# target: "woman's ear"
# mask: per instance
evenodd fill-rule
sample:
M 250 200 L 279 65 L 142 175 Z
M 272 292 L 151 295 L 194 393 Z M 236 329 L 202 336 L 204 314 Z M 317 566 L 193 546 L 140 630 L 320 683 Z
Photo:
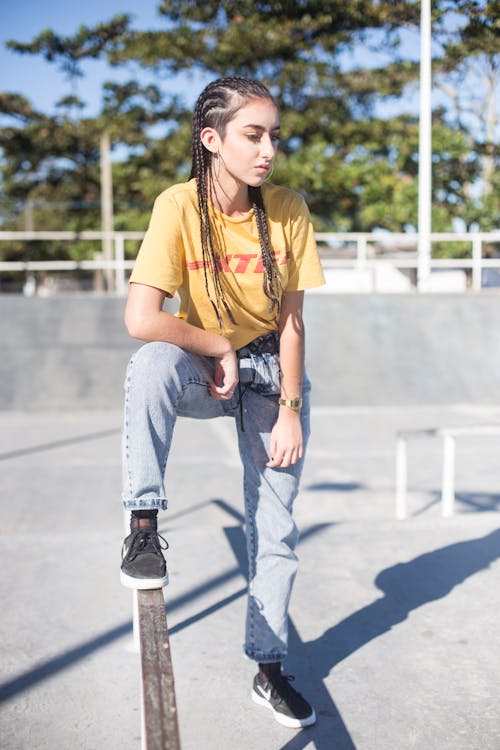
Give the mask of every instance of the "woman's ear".
M 200 138 L 205 148 L 213 154 L 219 153 L 221 143 L 220 142 L 220 138 L 217 132 L 214 128 L 206 127 L 200 132 Z

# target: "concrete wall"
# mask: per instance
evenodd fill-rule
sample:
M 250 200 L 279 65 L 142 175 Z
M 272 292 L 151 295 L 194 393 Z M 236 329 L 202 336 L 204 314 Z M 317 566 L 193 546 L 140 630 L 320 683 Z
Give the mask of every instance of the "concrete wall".
M 307 301 L 307 361 L 315 387 L 315 401 L 324 404 L 368 405 L 403 404 L 500 403 L 500 298 L 497 294 L 410 295 L 308 296 Z
M 15 296 L 1 296 L 0 301 L 0 409 L 40 410 L 49 409 L 79 409 L 116 407 L 120 402 L 123 378 L 123 369 L 133 348 L 133 343 L 128 337 L 122 324 L 124 300 L 80 296 L 44 298 L 26 298 Z
M 307 328 L 307 366 L 314 385 L 314 403 L 335 405 L 436 404 L 465 402 L 500 403 L 500 300 L 497 294 L 471 295 L 310 295 L 306 297 L 305 313 Z M 122 322 L 124 300 L 79 295 L 42 299 L 0 295 L 0 410 L 103 409 L 121 407 L 123 374 L 129 357 L 138 344 L 128 337 Z

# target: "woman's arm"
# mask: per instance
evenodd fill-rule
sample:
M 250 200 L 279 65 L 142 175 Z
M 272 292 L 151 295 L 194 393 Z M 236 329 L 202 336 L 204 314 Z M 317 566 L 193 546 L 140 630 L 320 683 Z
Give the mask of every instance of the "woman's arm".
M 210 391 L 214 398 L 225 400 L 231 397 L 238 382 L 238 370 L 236 354 L 228 339 L 220 335 L 206 331 L 194 326 L 162 309 L 166 295 L 164 291 L 144 284 L 131 283 L 125 311 L 125 324 L 130 335 L 147 342 L 160 341 L 171 343 L 189 352 L 204 356 L 214 357 L 216 361 L 216 378 L 218 382 L 212 384 Z
M 301 396 L 303 374 L 304 370 L 304 328 L 302 314 L 304 291 L 286 292 L 283 297 L 279 324 L 280 344 L 281 398 L 290 399 Z M 266 466 L 273 468 L 285 468 L 295 463 L 302 457 L 303 445 L 300 411 L 293 410 L 286 406 L 280 405 L 278 419 L 271 433 L 270 450 L 271 459 Z

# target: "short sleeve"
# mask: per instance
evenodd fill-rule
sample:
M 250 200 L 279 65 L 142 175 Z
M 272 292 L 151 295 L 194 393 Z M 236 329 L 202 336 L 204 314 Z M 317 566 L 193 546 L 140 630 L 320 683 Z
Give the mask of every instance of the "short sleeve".
M 288 282 L 285 291 L 299 291 L 323 285 L 325 281 L 314 235 L 314 231 L 308 208 L 304 200 L 300 195 L 296 194 L 290 209 L 290 256 L 288 260 Z
M 183 278 L 184 252 L 181 227 L 181 219 L 175 199 L 165 191 L 157 197 L 154 204 L 148 229 L 140 247 L 129 282 L 146 284 L 160 289 L 166 292 L 169 296 L 173 296 L 181 284 Z

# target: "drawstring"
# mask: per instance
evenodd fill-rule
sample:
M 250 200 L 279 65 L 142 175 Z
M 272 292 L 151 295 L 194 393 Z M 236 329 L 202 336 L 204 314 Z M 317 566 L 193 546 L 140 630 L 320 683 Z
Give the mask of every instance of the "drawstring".
M 242 397 L 243 397 L 241 386 L 241 382 L 239 380 L 238 383 L 238 388 L 239 406 L 240 414 L 241 428 L 242 432 L 244 432 L 243 409 Z
M 243 406 L 243 397 L 248 389 L 250 384 L 247 384 L 243 390 L 241 387 L 241 383 L 242 382 L 238 381 L 238 399 L 239 403 L 238 403 L 240 414 L 241 429 L 243 433 L 245 431 L 244 427 Z

